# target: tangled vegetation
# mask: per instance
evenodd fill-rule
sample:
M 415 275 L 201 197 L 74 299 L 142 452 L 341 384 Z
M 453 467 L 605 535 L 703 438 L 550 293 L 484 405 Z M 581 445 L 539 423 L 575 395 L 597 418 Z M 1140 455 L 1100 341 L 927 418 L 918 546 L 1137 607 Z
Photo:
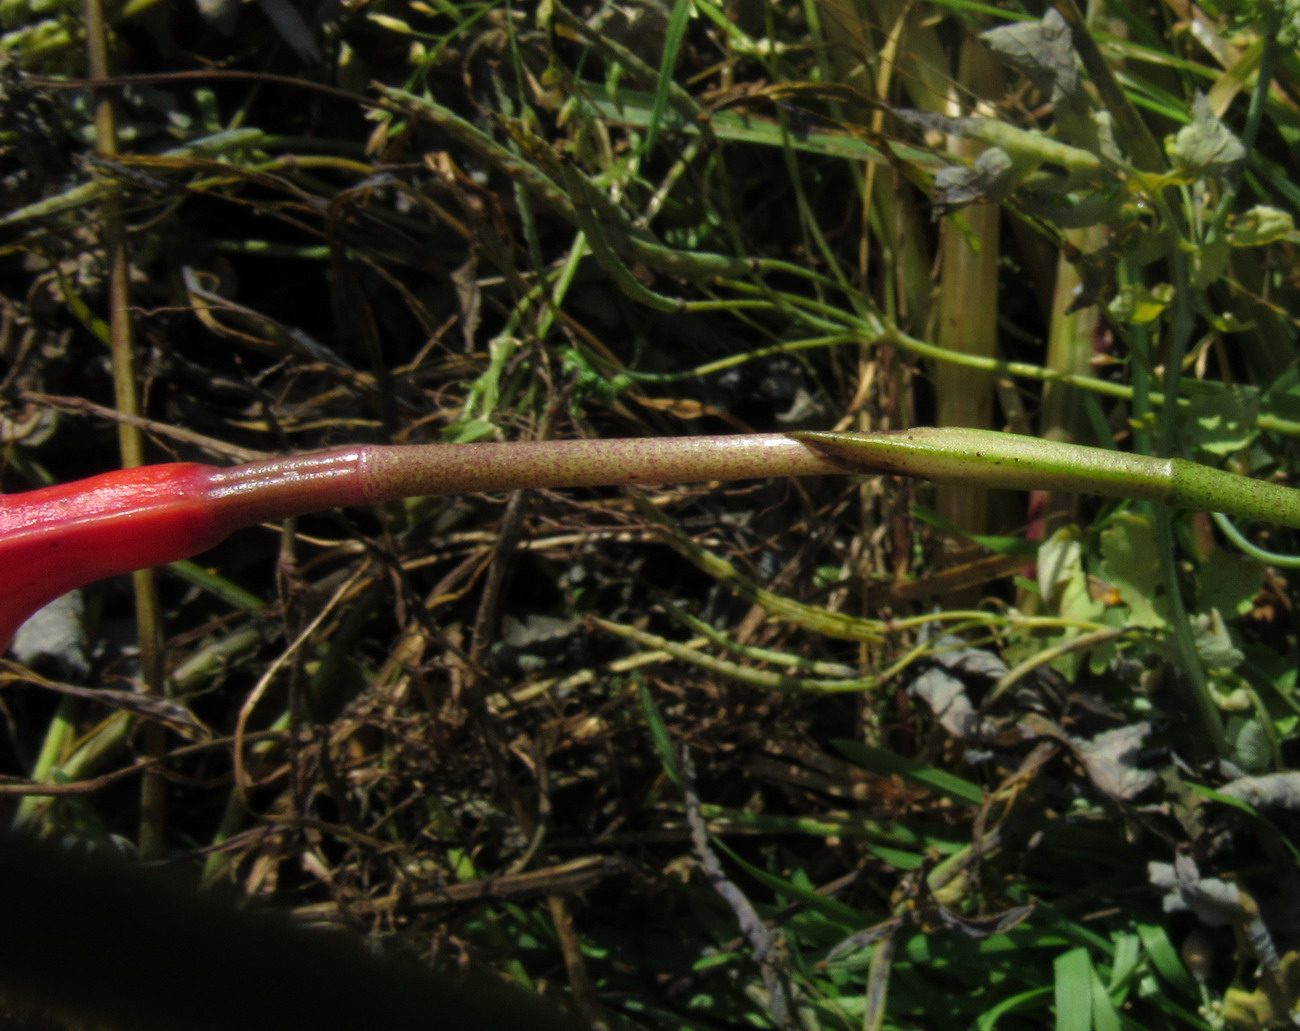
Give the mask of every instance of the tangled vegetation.
M 916 483 L 880 476 L 638 490 L 538 491 L 397 502 L 246 531 L 197 560 L 73 594 L 24 627 L 3 670 L 2 790 L 15 828 L 175 866 L 189 877 L 435 968 L 487 970 L 573 1008 L 591 1028 L 1264 1028 L 1289 1025 L 1300 1001 L 1295 573 L 1294 532 L 1133 501 Z M 1202 463 L 1287 484 L 1300 432 L 1295 143 L 1300 131 L 1300 10 L 1294 2 L 1042 5 L 868 0 L 483 3 L 371 0 L 307 9 L 282 0 L 72 7 L 21 0 L 0 7 L 0 420 L 3 490 L 25 490 L 143 461 L 230 462 L 339 445 L 969 425 Z

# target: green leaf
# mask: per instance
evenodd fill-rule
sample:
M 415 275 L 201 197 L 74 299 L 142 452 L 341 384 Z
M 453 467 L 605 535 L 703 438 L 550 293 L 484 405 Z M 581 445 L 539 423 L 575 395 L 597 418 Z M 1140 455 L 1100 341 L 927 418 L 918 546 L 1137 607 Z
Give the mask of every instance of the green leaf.
M 1186 428 L 1187 435 L 1202 459 L 1205 455 L 1224 456 L 1240 452 L 1253 442 L 1257 435 L 1257 420 L 1260 406 L 1259 392 L 1253 388 L 1229 388 L 1195 392 L 1185 408 L 1180 409 L 1179 416 Z
M 1161 978 L 1190 998 L 1199 999 L 1200 995 L 1199 988 L 1181 960 L 1178 950 L 1170 940 L 1164 927 L 1159 924 L 1136 923 L 1135 928 L 1141 940 L 1143 948 Z
M 1192 104 L 1192 122 L 1179 131 L 1169 146 L 1170 156 L 1178 170 L 1199 175 L 1223 175 L 1245 160 L 1245 149 L 1239 140 L 1218 119 L 1206 97 L 1198 92 Z
M 652 149 L 667 108 L 669 94 L 674 83 L 673 73 L 692 12 L 692 0 L 676 0 L 666 28 L 657 86 L 654 96 L 645 145 L 646 153 Z
M 918 760 L 902 756 L 890 750 L 872 747 L 864 743 L 845 739 L 836 739 L 831 742 L 846 758 L 871 771 L 888 775 L 897 774 L 954 801 L 975 806 L 983 805 L 984 791 L 977 785 L 951 773 L 928 766 Z
M 1227 241 L 1220 239 L 1209 243 L 1203 243 L 1193 249 L 1191 255 L 1192 282 L 1195 287 L 1201 290 L 1205 290 L 1217 283 L 1223 276 L 1227 268 L 1231 250 Z
M 1158 284 L 1150 289 L 1142 285 L 1132 285 L 1122 288 L 1109 303 L 1107 309 L 1112 318 L 1131 325 L 1145 325 L 1157 320 L 1173 300 L 1173 287 L 1169 284 Z
M 1078 947 L 1057 957 L 1054 963 L 1055 999 L 1055 1031 L 1092 1031 L 1093 973 L 1091 959 L 1085 947 Z
M 1262 395 L 1261 404 L 1264 411 L 1281 418 L 1291 420 L 1300 420 L 1300 369 L 1293 367 L 1282 373 L 1268 388 Z
M 1232 748 L 1232 759 L 1236 765 L 1248 773 L 1253 774 L 1263 773 L 1269 769 L 1272 763 L 1272 757 L 1267 732 L 1259 720 L 1255 717 L 1232 716 L 1227 722 L 1226 732 Z
M 1266 205 L 1256 205 L 1239 217 L 1233 225 L 1228 234 L 1228 240 L 1232 246 L 1245 247 L 1266 245 L 1282 239 L 1294 233 L 1296 228 L 1291 213 L 1281 209 Z
M 1090 969 L 1092 1014 L 1092 1025 L 1095 1031 L 1120 1031 L 1122 1024 L 1119 1016 L 1095 968 Z
M 857 928 L 864 926 L 868 918 L 863 912 L 813 889 L 775 875 L 747 861 L 719 839 L 715 838 L 711 841 L 714 848 L 723 853 L 750 876 L 774 891 L 802 904 L 844 927 Z
M 1261 562 L 1219 547 L 1200 565 L 1197 579 L 1196 600 L 1198 610 L 1206 612 L 1216 610 L 1229 616 L 1240 616 L 1250 612 L 1255 597 L 1263 586 L 1264 572 Z
M 1113 518 L 1101 536 L 1100 550 L 1102 555 L 1101 576 L 1115 587 L 1130 611 L 1128 625 L 1154 628 L 1163 627 L 1166 621 L 1158 611 L 1154 601 L 1163 581 L 1153 523 L 1149 517 L 1133 513 L 1120 513 Z
M 1135 933 L 1117 933 L 1114 939 L 1114 951 L 1111 962 L 1111 972 L 1108 992 L 1122 1002 L 1122 995 L 1127 991 L 1131 981 L 1140 971 L 1141 941 Z
M 1043 997 L 1054 990 L 1049 986 L 1042 986 L 1025 991 L 1002 1000 L 979 1016 L 976 1026 L 977 1031 L 992 1031 L 998 1026 L 998 1022 L 1002 1016 L 1015 1010 L 1035 1006 L 1042 1001 Z
M 678 762 L 678 758 L 674 743 L 655 701 L 651 690 L 637 677 L 637 696 L 650 731 L 652 741 L 659 756 L 666 774 L 674 785 L 681 786 L 682 782 Z
M 1300 40 L 1300 0 L 1284 0 L 1279 4 L 1274 3 L 1275 9 L 1280 16 L 1280 23 L 1278 27 L 1277 40 L 1282 47 L 1289 48 L 1294 48 Z
M 1082 547 L 1080 530 L 1073 525 L 1056 530 L 1040 547 L 1037 561 L 1038 585 L 1044 602 L 1050 603 L 1076 575 L 1082 575 Z
M 1037 563 L 1038 577 L 1037 585 L 1047 612 L 1053 612 L 1063 620 L 1085 623 L 1101 621 L 1107 608 L 1102 601 L 1093 597 L 1083 563 L 1084 550 L 1080 530 L 1072 526 L 1059 529 L 1040 546 Z M 1084 659 L 1107 664 L 1114 648 L 1105 649 L 1093 648 L 1086 652 L 1068 651 L 1052 660 L 1051 666 L 1070 680 L 1074 680 Z M 1048 641 L 1024 642 L 1023 646 L 1006 650 L 1004 656 L 1011 662 L 1022 661 L 1043 647 L 1064 643 L 1076 631 L 1068 631 Z
M 1235 644 L 1219 611 L 1215 609 L 1206 614 L 1196 614 L 1190 620 L 1197 654 L 1208 669 L 1232 669 L 1239 665 L 1245 656 Z

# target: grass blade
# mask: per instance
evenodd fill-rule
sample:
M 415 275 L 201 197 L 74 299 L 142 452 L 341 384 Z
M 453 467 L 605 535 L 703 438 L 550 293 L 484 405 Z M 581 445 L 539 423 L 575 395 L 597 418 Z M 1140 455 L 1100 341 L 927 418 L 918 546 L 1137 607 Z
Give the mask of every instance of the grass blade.
M 1055 985 L 1055 1031 L 1091 1031 L 1093 994 L 1092 989 L 1093 970 L 1089 954 L 1085 948 L 1079 947 L 1061 955 L 1054 961 Z
M 645 145 L 645 152 L 650 152 L 655 144 L 660 125 L 664 116 L 673 82 L 672 76 L 692 10 L 692 0 L 676 0 L 667 27 L 659 72 L 659 79 L 655 92 Z
M 832 743 L 846 758 L 871 771 L 887 775 L 897 774 L 956 802 L 974 806 L 981 805 L 985 797 L 979 786 L 953 774 L 929 766 L 915 759 L 902 756 L 886 749 L 876 748 L 863 743 L 844 739 L 836 739 Z

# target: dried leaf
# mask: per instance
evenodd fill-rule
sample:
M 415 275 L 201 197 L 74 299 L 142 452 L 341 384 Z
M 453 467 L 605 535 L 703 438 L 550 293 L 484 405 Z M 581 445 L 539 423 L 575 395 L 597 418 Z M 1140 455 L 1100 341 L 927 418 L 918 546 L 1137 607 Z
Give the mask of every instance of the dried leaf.
M 1144 722 L 1114 729 L 1097 735 L 1090 741 L 1071 737 L 1070 741 L 1095 785 L 1111 797 L 1129 800 L 1152 786 L 1158 778 L 1156 772 L 1138 767 L 1142 744 L 1151 729 L 1150 724 Z
M 928 657 L 928 668 L 911 683 L 909 691 L 926 703 L 946 731 L 959 739 L 982 738 L 996 731 L 989 721 L 981 721 L 967 693 L 967 685 L 971 678 L 998 679 L 1009 670 L 1005 661 L 993 652 L 965 646 L 958 637 L 942 637 L 933 644 L 935 649 Z
M 1067 133 L 1074 134 L 1079 127 L 1089 105 L 1081 85 L 1069 26 L 1056 8 L 1050 8 L 1041 21 L 1013 23 L 986 31 L 979 36 L 1001 59 L 1025 74 L 1040 92 L 1050 99 L 1055 108 L 1058 122 Z
M 1033 912 L 1033 905 L 1026 905 L 1007 910 L 1003 912 L 971 918 L 962 916 L 945 907 L 938 907 L 938 917 L 947 928 L 959 930 L 969 937 L 979 940 L 1008 931 L 1027 919 Z
M 1300 772 L 1289 771 L 1285 772 L 1238 778 L 1218 789 L 1218 793 L 1242 801 L 1259 808 L 1280 808 L 1300 811 Z
M 931 112 L 912 109 L 895 109 L 894 113 L 902 122 L 920 133 L 938 133 L 965 138 L 973 137 L 982 119 L 954 117 Z
M 0 682 L 28 682 L 57 693 L 83 699 L 134 713 L 143 717 L 163 722 L 190 739 L 206 740 L 214 736 L 211 730 L 181 704 L 168 699 L 131 691 L 124 691 L 102 688 L 89 688 L 48 680 L 27 669 L 17 673 L 0 675 Z
M 1251 992 L 1238 988 L 1229 988 L 1224 995 L 1221 1013 L 1224 1024 L 1236 1031 L 1265 1031 L 1272 1028 L 1295 1026 L 1297 1010 L 1300 1006 L 1300 953 L 1293 951 L 1285 955 L 1276 974 L 1266 975 L 1261 985 Z
M 911 692 L 927 704 L 945 731 L 959 739 L 967 739 L 974 736 L 983 736 L 977 733 L 979 721 L 975 708 L 966 693 L 966 684 L 941 668 L 932 668 L 919 675 L 910 687 Z
M 1148 863 L 1148 876 L 1153 885 L 1167 891 L 1161 902 L 1166 912 L 1191 911 L 1207 926 L 1232 926 L 1238 930 L 1267 974 L 1275 977 L 1281 969 L 1280 958 L 1268 929 L 1261 918 L 1258 905 L 1251 895 L 1235 883 L 1215 878 L 1201 878 L 1195 860 L 1185 855 L 1179 855 L 1174 864 Z
M 59 597 L 35 613 L 17 631 L 10 648 L 19 662 L 30 666 L 43 659 L 53 658 L 58 661 L 66 672 L 78 677 L 84 676 L 90 669 L 84 623 L 85 619 L 83 595 L 80 590 Z
M 1011 157 L 1002 148 L 990 147 L 979 155 L 971 166 L 949 166 L 939 171 L 934 180 L 936 216 L 942 216 L 974 202 L 997 202 L 1003 200 L 1011 191 L 1020 175 Z
M 830 962 L 878 943 L 898 931 L 902 925 L 900 918 L 893 918 L 849 936 L 841 941 L 827 953 L 826 960 Z

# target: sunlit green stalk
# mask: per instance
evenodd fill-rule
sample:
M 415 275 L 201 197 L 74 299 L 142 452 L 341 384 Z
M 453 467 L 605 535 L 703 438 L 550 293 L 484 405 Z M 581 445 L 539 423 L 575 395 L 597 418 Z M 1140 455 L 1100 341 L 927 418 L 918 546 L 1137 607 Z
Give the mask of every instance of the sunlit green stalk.
M 873 433 L 799 432 L 790 436 L 858 471 L 922 477 L 936 483 L 978 485 L 986 488 L 1067 490 L 1152 501 L 1300 528 L 1300 491 L 1279 484 L 1253 479 L 1179 458 L 1145 456 L 986 430 L 923 427 L 906 430 Z

